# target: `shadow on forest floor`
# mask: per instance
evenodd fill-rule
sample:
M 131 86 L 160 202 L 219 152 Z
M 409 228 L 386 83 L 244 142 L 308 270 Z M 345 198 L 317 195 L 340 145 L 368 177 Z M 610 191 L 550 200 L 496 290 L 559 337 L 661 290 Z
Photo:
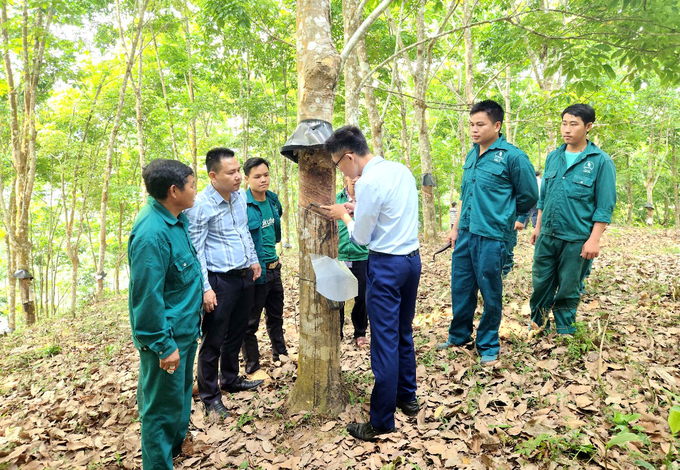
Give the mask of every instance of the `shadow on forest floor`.
M 175 461 L 175 468 L 325 468 L 420 468 L 624 468 L 678 468 L 678 439 L 671 436 L 667 420 L 670 406 L 680 404 L 680 297 L 680 233 L 610 227 L 601 257 L 596 260 L 578 315 L 578 333 L 572 337 L 530 337 L 527 331 L 532 247 L 528 244 L 529 230 L 520 233 L 515 269 L 505 281 L 501 360 L 492 368 L 482 368 L 468 351 L 434 351 L 434 343 L 445 340 L 450 316 L 450 257 L 441 255 L 432 263 L 432 249 L 422 249 L 423 271 L 414 330 L 418 371 L 418 395 L 423 410 L 413 419 L 397 413 L 397 431 L 374 443 L 360 443 L 347 435 L 346 422 L 366 419 L 372 381 L 368 350 L 357 350 L 353 342 L 348 313 L 342 350 L 342 371 L 351 394 L 350 403 L 339 416 L 328 418 L 309 413 L 287 414 L 284 401 L 294 384 L 296 365 L 292 362 L 271 364 L 271 349 L 263 326 L 259 332 L 263 368 L 275 379 L 256 393 L 244 392 L 223 397 L 233 416 L 222 423 L 209 423 L 203 420 L 203 407 L 195 401 L 190 427 L 191 441 L 185 445 L 185 454 Z M 126 298 L 112 298 L 92 306 L 78 319 L 58 318 L 0 339 L 0 469 L 76 468 L 141 468 L 139 428 L 135 397 L 138 359 L 130 339 Z M 286 337 L 290 352 L 297 352 L 296 254 L 283 256 L 286 291 Z

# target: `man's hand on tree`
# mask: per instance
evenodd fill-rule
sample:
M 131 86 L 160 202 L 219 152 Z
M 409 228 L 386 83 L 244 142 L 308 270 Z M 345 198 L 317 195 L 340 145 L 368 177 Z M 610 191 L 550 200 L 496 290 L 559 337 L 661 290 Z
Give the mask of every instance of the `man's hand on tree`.
M 319 207 L 327 211 L 329 216 L 335 220 L 341 220 L 345 214 L 349 214 L 347 208 L 342 204 L 336 204 L 332 205 L 323 205 Z

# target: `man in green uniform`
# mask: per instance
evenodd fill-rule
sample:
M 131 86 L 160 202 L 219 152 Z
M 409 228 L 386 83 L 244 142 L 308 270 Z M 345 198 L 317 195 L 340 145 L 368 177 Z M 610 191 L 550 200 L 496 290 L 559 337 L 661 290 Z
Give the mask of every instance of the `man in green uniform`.
M 532 323 L 545 328 L 549 327 L 548 313 L 552 309 L 558 334 L 573 334 L 577 308 L 580 298 L 579 288 L 593 260 L 600 252 L 600 239 L 611 219 L 616 200 L 616 177 L 614 163 L 608 155 L 587 139 L 587 133 L 592 129 L 595 118 L 595 110 L 588 104 L 576 104 L 568 107 L 562 113 L 561 133 L 565 143 L 547 156 L 538 208 L 537 224 L 532 234 L 531 242 L 536 244 L 532 273 L 533 291 L 530 301 Z
M 128 256 L 130 267 L 129 296 L 129 312 L 133 341 L 140 354 L 139 378 L 137 400 L 142 427 L 141 434 L 143 469 L 173 469 L 173 457 L 179 455 L 187 431 L 191 410 L 194 361 L 200 329 L 202 306 L 202 283 L 199 263 L 187 231 L 188 220 L 182 211 L 193 206 L 196 193 L 194 176 L 191 168 L 175 160 L 154 160 L 143 170 L 143 178 L 149 195 L 133 226 L 128 244 Z
M 339 255 L 338 259 L 346 264 L 358 281 L 358 294 L 355 298 L 351 316 L 354 329 L 354 337 L 357 347 L 362 348 L 368 345 L 366 335 L 368 324 L 368 319 L 366 305 L 366 268 L 369 252 L 368 247 L 357 244 L 350 240 L 346 224 L 342 220 L 338 220 Z M 343 177 L 345 188 L 336 195 L 336 204 L 355 203 L 354 181 L 347 176 Z M 344 312 L 341 318 L 341 338 L 344 324 Z M 354 216 L 352 211 L 349 216 Z
M 463 168 L 460 211 L 448 238 L 454 248 L 452 259 L 452 307 L 453 315 L 447 341 L 436 345 L 437 349 L 443 349 L 453 346 L 462 346 L 472 343 L 473 322 L 477 301 L 477 295 L 480 290 L 484 301 L 484 311 L 477 329 L 475 344 L 483 365 L 496 361 L 499 353 L 499 330 L 502 311 L 502 270 L 507 254 L 507 243 L 511 238 L 517 214 L 525 214 L 538 200 L 538 191 L 534 169 L 527 155 L 516 147 L 508 143 L 500 132 L 504 115 L 502 107 L 494 101 L 487 100 L 475 104 L 470 111 L 470 131 L 474 146 L 467 156 Z
M 251 380 L 268 379 L 269 377 L 261 368 L 259 360 L 260 356 L 256 333 L 258 329 L 263 308 L 265 309 L 266 327 L 272 346 L 273 361 L 278 361 L 281 355 L 287 356 L 288 354 L 284 338 L 283 321 L 284 293 L 281 277 L 281 265 L 276 252 L 276 245 L 281 239 L 281 223 L 282 207 L 276 194 L 268 190 L 270 182 L 269 164 L 265 159 L 257 157 L 247 159 L 242 168 L 250 188 L 246 191 L 248 226 L 263 273 L 255 282 L 254 299 L 242 347 L 242 351 L 246 365 L 245 370 Z

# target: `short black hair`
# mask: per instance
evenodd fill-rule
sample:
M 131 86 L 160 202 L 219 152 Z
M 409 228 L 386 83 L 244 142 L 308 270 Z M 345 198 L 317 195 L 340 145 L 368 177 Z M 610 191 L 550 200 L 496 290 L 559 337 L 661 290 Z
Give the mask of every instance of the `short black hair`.
M 493 125 L 497 122 L 503 123 L 504 115 L 504 111 L 500 104 L 492 100 L 484 100 L 474 104 L 471 109 L 469 114 L 471 115 L 475 114 L 479 112 L 485 112 L 490 119 Z
M 451 203 L 451 207 L 455 207 L 457 206 L 457 202 L 455 201 Z
M 580 103 L 578 104 L 574 104 L 569 106 L 562 112 L 561 117 L 563 118 L 565 114 L 570 114 L 577 117 L 580 117 L 585 125 L 589 123 L 594 123 L 596 118 L 596 114 L 594 108 L 587 104 Z
M 148 193 L 157 200 L 165 200 L 168 196 L 168 190 L 174 185 L 183 191 L 189 176 L 194 174 L 192 168 L 185 164 L 176 160 L 164 159 L 155 159 L 147 164 L 142 173 L 145 186 Z
M 208 172 L 214 171 L 218 171 L 220 167 L 222 158 L 233 158 L 235 155 L 234 151 L 228 148 L 222 147 L 217 147 L 208 151 L 206 155 L 206 168 Z
M 370 151 L 364 135 L 358 127 L 349 125 L 341 127 L 333 132 L 333 133 L 326 141 L 324 145 L 325 150 L 332 154 L 345 151 L 357 154 L 359 156 L 366 156 Z
M 540 170 L 536 170 L 535 172 L 535 176 L 541 176 L 541 172 Z
M 243 171 L 245 176 L 249 176 L 250 171 L 254 168 L 263 164 L 265 164 L 269 170 L 269 163 L 266 159 L 259 157 L 252 157 L 247 159 L 243 166 Z

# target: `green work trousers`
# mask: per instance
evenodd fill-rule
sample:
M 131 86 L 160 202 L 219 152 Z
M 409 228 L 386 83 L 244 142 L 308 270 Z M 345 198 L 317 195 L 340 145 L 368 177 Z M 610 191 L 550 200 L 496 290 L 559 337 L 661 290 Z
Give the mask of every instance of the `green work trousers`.
M 531 321 L 548 329 L 550 325 L 548 315 L 552 309 L 558 334 L 573 334 L 577 308 L 580 298 L 580 286 L 583 279 L 592 262 L 580 257 L 584 241 L 571 242 L 540 233 L 535 246 L 532 274 L 533 291 L 530 299 L 531 315 Z
M 180 363 L 173 375 L 160 368 L 158 355 L 147 348 L 141 349 L 137 401 L 142 426 L 141 433 L 143 470 L 164 470 L 173 468 L 173 457 L 179 455 L 188 427 L 191 412 L 193 379 L 193 366 L 197 348 L 197 341 L 184 342 L 177 340 L 180 357 Z

